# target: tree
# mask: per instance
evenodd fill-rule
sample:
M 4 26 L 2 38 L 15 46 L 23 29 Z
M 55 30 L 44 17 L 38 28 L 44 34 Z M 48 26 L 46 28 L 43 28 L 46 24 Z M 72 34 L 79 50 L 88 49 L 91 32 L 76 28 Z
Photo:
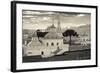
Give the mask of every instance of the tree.
M 39 38 L 40 30 L 38 30 L 40 29 L 36 30 L 37 36 L 39 40 Z
M 42 31 L 38 29 L 37 31 L 36 29 L 37 36 L 39 40 L 39 37 L 43 37 L 49 32 L 42 32 Z
M 40 37 L 44 37 L 48 32 L 40 32 L 42 31 L 38 29 L 37 31 L 36 29 L 37 36 L 39 41 L 42 43 L 41 39 L 40 38 Z
M 72 42 L 71 37 L 74 36 L 78 37 L 78 35 L 76 31 L 72 29 L 70 29 L 66 30 L 63 34 L 63 36 L 67 37 L 68 35 L 70 39 L 69 40 L 69 45 L 71 45 L 71 40 Z

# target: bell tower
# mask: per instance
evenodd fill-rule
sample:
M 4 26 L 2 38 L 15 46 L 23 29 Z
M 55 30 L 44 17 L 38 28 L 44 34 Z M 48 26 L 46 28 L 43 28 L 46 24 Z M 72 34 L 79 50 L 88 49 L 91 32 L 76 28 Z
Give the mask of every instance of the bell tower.
M 60 15 L 61 14 L 57 13 L 57 25 L 58 23 L 57 28 L 57 32 L 61 33 L 59 32 L 61 32 L 61 28 L 60 23 L 61 25 L 60 20 Z

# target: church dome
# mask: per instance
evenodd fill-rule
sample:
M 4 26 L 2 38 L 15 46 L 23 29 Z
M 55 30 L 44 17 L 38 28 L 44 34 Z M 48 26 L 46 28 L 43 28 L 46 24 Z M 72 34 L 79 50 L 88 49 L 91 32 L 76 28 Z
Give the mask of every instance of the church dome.
M 53 23 L 51 26 L 47 27 L 46 31 L 49 32 L 57 31 L 56 30 L 56 28 Z
M 53 25 L 55 24 L 53 24 L 46 29 L 48 29 L 57 28 Z
M 47 39 L 62 39 L 63 36 L 62 36 L 55 32 L 50 32 L 46 34 L 44 38 Z

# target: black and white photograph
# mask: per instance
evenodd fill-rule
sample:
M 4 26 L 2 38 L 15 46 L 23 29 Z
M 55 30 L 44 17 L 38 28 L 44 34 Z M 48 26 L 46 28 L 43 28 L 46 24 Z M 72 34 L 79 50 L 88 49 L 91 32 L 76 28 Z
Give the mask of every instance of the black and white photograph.
M 42 11 L 26 10 L 22 10 L 22 25 L 23 23 L 22 32 L 22 41 L 23 41 L 22 45 L 23 58 L 23 62 L 34 62 L 49 61 L 53 61 L 76 60 L 84 60 L 91 59 L 91 14 L 89 13 L 83 13 L 65 12 L 60 12 L 46 11 Z
M 81 5 L 66 4 L 48 3 L 36 2 L 16 1 L 12 1 L 11 4 L 11 68 L 12 72 L 32 71 L 46 70 L 63 69 L 76 68 L 93 67 L 97 67 L 97 15 L 97 6 Z

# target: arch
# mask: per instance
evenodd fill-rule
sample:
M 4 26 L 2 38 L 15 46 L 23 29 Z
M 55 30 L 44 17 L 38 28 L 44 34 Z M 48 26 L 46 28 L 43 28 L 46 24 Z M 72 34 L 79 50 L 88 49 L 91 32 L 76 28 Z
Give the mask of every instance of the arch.
M 54 43 L 52 41 L 51 46 L 54 46 Z
M 44 55 L 44 53 L 45 52 L 41 51 L 41 55 Z
M 58 41 L 57 43 L 57 47 L 59 45 Z
M 49 44 L 47 41 L 46 45 L 48 46 Z

